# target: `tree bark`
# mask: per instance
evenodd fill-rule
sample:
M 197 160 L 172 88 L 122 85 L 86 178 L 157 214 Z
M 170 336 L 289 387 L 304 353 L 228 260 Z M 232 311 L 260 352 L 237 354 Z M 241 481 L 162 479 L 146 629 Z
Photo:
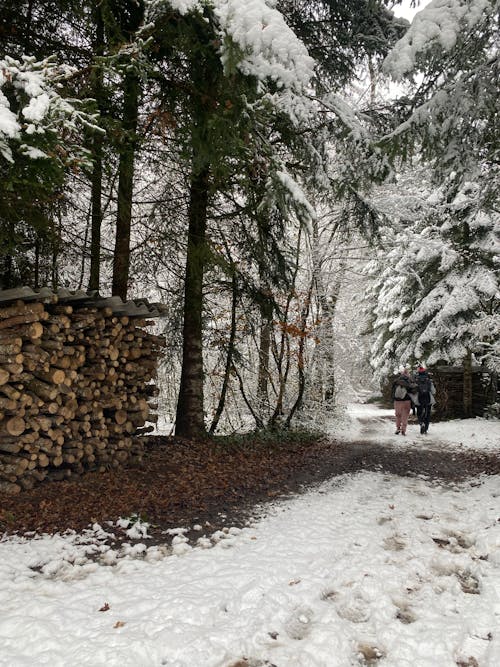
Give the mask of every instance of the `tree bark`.
M 312 281 L 307 296 L 307 297 L 301 311 L 301 328 L 300 326 L 301 335 L 299 341 L 297 363 L 298 361 L 298 367 L 299 383 L 298 394 L 296 399 L 285 422 L 285 426 L 289 428 L 292 420 L 296 412 L 301 408 L 303 401 L 306 385 L 306 378 L 304 370 L 305 362 L 304 355 L 306 339 L 306 335 L 307 319 L 309 315 L 313 287 L 313 283 Z
M 464 417 L 468 418 L 472 416 L 472 356 L 471 351 L 468 351 L 467 355 L 463 362 L 463 405 Z
M 270 351 L 271 345 L 272 321 L 272 306 L 266 303 L 260 306 L 261 319 L 260 328 L 259 355 L 259 362 L 257 382 L 257 394 L 259 410 L 263 416 L 269 409 L 269 399 L 268 392 Z
M 269 426 L 274 427 L 284 414 L 284 408 L 283 404 L 285 395 L 286 386 L 290 369 L 291 358 L 290 341 L 290 336 L 287 330 L 288 318 L 292 301 L 295 291 L 297 278 L 299 267 L 299 261 L 302 233 L 301 229 L 299 229 L 296 248 L 295 259 L 295 267 L 290 285 L 285 308 L 283 315 L 283 323 L 279 350 L 273 351 L 278 372 L 278 389 L 276 403 L 273 413 L 269 421 Z M 272 345 L 276 347 L 276 343 L 273 338 Z
M 271 290 L 266 277 L 269 239 L 269 212 L 265 210 L 257 213 L 258 245 L 257 243 L 260 293 L 260 319 L 259 362 L 257 378 L 257 392 L 258 410 L 264 420 L 269 414 L 269 397 L 270 359 L 272 328 L 273 306 L 271 299 Z M 262 190 L 263 184 L 257 173 L 251 175 L 251 182 L 257 192 Z
M 139 80 L 137 75 L 134 71 L 125 73 L 124 82 L 123 131 L 122 144 L 120 148 L 118 198 L 116 234 L 113 264 L 112 294 L 126 300 L 127 296 L 128 286 L 130 255 L 130 242 L 134 168 L 134 161 L 136 149 L 136 135 L 138 116 L 139 92 Z
M 237 311 L 237 300 L 238 296 L 237 281 L 236 275 L 233 270 L 232 281 L 232 296 L 231 323 L 226 360 L 223 382 L 220 396 L 216 411 L 209 431 L 210 435 L 214 435 L 223 412 L 233 364 L 233 357 L 234 345 L 236 337 Z
M 100 284 L 100 260 L 102 213 L 102 188 L 103 166 L 103 135 L 99 132 L 94 132 L 92 149 L 93 159 L 93 168 L 91 180 L 91 235 L 90 252 L 91 256 L 89 284 L 89 290 L 99 290 Z M 104 25 L 100 3 L 94 5 L 94 17 L 96 30 L 95 47 L 95 52 L 98 57 L 103 55 L 104 37 Z M 94 96 L 97 102 L 98 110 L 102 115 L 103 105 L 102 101 L 103 95 L 103 73 L 101 65 L 95 65 L 92 73 Z
M 184 298 L 183 351 L 181 376 L 176 415 L 176 435 L 187 438 L 202 437 L 206 435 L 204 415 L 204 386 L 202 331 L 203 285 L 204 270 L 206 259 L 206 234 L 208 195 L 209 168 L 205 167 L 200 172 L 192 174 L 190 190 L 189 217 Z

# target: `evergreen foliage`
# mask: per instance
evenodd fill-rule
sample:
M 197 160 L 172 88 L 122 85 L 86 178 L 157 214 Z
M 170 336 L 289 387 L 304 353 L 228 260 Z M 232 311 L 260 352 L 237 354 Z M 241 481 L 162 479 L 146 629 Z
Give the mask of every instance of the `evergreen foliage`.
M 435 190 L 432 196 L 420 198 L 420 209 L 413 218 L 406 213 L 396 213 L 404 228 L 388 233 L 385 249 L 368 268 L 375 281 L 370 291 L 373 334 L 372 360 L 381 378 L 402 361 L 464 364 L 472 354 L 493 372 L 499 369 L 498 340 L 500 335 L 498 242 L 499 216 L 497 201 L 499 127 L 498 82 L 498 8 L 495 2 L 466 2 L 461 0 L 445 3 L 434 0 L 417 16 L 410 29 L 385 60 L 385 70 L 399 80 L 419 74 L 420 80 L 412 95 L 397 100 L 396 127 L 382 139 L 381 145 L 406 160 L 417 154 L 429 165 Z
M 429 365 L 441 363 L 461 365 L 472 352 L 477 363 L 483 363 L 490 371 L 497 372 L 500 366 L 498 339 L 500 316 L 498 217 L 492 212 L 485 212 L 478 204 L 476 184 L 469 183 L 451 202 L 446 202 L 445 189 L 432 193 L 427 183 L 427 195 L 417 199 L 413 209 L 399 207 L 399 229 L 395 231 L 388 228 L 384 230 L 384 247 L 368 265 L 367 271 L 374 281 L 368 290 L 367 309 L 370 313 L 369 329 L 373 332 L 371 358 L 378 377 L 382 379 L 401 363 L 417 364 L 423 360 Z
M 37 257 L 46 243 L 52 252 L 59 241 L 56 213 L 66 174 L 71 170 L 78 170 L 90 165 L 89 152 L 80 144 L 81 128 L 91 126 L 92 117 L 83 111 L 80 103 L 61 96 L 63 84 L 72 71 L 55 65 L 50 59 L 38 62 L 27 56 L 20 61 L 7 57 L 0 61 L 0 234 L 1 280 L 3 287 L 11 287 L 23 282 L 32 282 L 29 274 L 35 272 L 34 283 L 39 284 Z
M 128 298 L 140 294 L 167 301 L 171 307 L 169 326 L 171 385 L 177 387 L 181 348 L 184 352 L 181 385 L 190 377 L 193 405 L 179 404 L 178 416 L 202 433 L 205 428 L 203 393 L 211 382 L 219 421 L 226 401 L 238 394 L 257 424 L 288 419 L 299 413 L 309 384 L 322 377 L 329 406 L 335 390 L 331 341 L 336 303 L 347 260 L 346 240 L 353 231 L 384 243 L 383 255 L 370 267 L 376 277 L 371 293 L 375 339 L 373 354 L 381 372 L 404 357 L 457 362 L 469 353 L 497 368 L 498 308 L 496 181 L 498 177 L 497 17 L 493 0 L 449 0 L 450 18 L 445 27 L 443 1 L 433 0 L 403 38 L 407 23 L 394 17 L 386 0 L 311 0 L 94 0 L 84 4 L 68 0 L 4 0 L 0 9 L 0 40 L 6 55 L 0 62 L 0 257 L 3 286 L 66 282 L 68 287 L 88 286 Z M 415 196 L 421 208 L 394 215 L 367 192 L 395 177 L 398 160 L 417 156 L 432 167 L 433 186 Z M 387 55 L 385 71 L 400 80 L 419 71 L 419 84 L 388 107 L 370 111 L 363 100 L 355 102 L 360 72 L 367 69 L 371 78 L 370 98 L 374 102 L 381 61 Z M 91 107 L 73 100 L 94 98 Z

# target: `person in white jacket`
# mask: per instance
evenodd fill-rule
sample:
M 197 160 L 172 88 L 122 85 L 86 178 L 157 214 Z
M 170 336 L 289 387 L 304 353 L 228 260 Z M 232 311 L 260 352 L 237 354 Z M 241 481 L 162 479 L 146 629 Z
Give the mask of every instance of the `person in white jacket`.
M 396 434 L 406 435 L 406 432 L 411 405 L 410 393 L 414 387 L 408 370 L 404 367 L 400 367 L 399 374 L 394 381 L 392 387 L 391 396 L 394 403 L 394 407 L 396 420 Z

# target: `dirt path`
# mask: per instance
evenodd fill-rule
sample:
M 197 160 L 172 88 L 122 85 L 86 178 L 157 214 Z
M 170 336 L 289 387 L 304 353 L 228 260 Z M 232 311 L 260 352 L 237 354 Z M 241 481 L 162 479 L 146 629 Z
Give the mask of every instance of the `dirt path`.
M 368 437 L 381 432 L 382 421 L 386 429 L 386 417 L 362 421 L 360 437 L 356 442 L 326 440 L 269 446 L 253 442 L 237 447 L 222 447 L 212 442 L 189 442 L 167 437 L 151 437 L 143 465 L 102 473 L 92 472 L 70 481 L 46 483 L 16 496 L 0 495 L 0 532 L 51 532 L 69 529 L 80 530 L 95 522 L 102 524 L 136 514 L 154 526 L 153 531 L 158 541 L 165 540 L 166 530 L 181 526 L 206 525 L 209 532 L 228 525 L 241 526 L 255 511 L 255 505 L 296 494 L 332 477 L 366 470 L 379 471 L 405 476 L 414 475 L 424 476 L 439 483 L 453 483 L 482 474 L 500 474 L 500 455 L 471 450 L 440 448 L 439 443 L 430 438 L 414 447 L 410 441 L 405 448 L 371 442 Z

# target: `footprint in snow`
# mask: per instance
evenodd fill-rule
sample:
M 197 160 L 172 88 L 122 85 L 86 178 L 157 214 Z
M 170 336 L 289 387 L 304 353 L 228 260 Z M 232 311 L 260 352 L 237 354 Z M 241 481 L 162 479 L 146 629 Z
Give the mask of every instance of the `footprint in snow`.
M 444 530 L 444 537 L 432 537 L 432 539 L 436 545 L 440 548 L 446 549 L 452 553 L 460 553 L 464 550 L 467 550 L 474 546 L 475 541 L 469 537 L 451 530 Z
M 359 660 L 359 664 L 365 666 L 370 667 L 374 665 L 381 659 L 385 657 L 385 651 L 377 647 L 370 644 L 360 643 L 357 648 L 358 653 L 357 656 Z
M 334 601 L 336 597 L 337 598 L 338 594 L 336 590 L 332 589 L 325 589 L 321 594 L 321 600 L 326 601 Z
M 478 578 L 474 575 L 468 571 L 459 571 L 455 573 L 463 592 L 467 594 L 480 594 L 480 582 Z
M 352 598 L 341 604 L 337 607 L 337 612 L 340 617 L 355 623 L 362 623 L 368 621 L 370 617 L 370 611 L 364 600 L 357 598 Z
M 396 535 L 385 538 L 383 542 L 383 548 L 388 551 L 402 551 L 406 547 L 406 543 L 403 538 Z
M 228 664 L 227 667 L 275 667 L 277 666 L 267 660 L 263 660 L 257 659 L 244 657 Z
M 384 516 L 382 516 L 377 519 L 377 524 L 380 525 L 384 525 L 384 524 L 389 522 L 392 521 L 392 517 Z
M 304 639 L 309 634 L 313 617 L 313 610 L 307 607 L 302 607 L 295 610 L 285 623 L 285 630 L 289 637 L 293 639 L 300 640 Z
M 397 609 L 396 617 L 401 623 L 406 624 L 410 624 L 416 621 L 416 617 L 412 611 L 407 603 L 403 602 L 396 602 L 394 603 L 398 610 Z

